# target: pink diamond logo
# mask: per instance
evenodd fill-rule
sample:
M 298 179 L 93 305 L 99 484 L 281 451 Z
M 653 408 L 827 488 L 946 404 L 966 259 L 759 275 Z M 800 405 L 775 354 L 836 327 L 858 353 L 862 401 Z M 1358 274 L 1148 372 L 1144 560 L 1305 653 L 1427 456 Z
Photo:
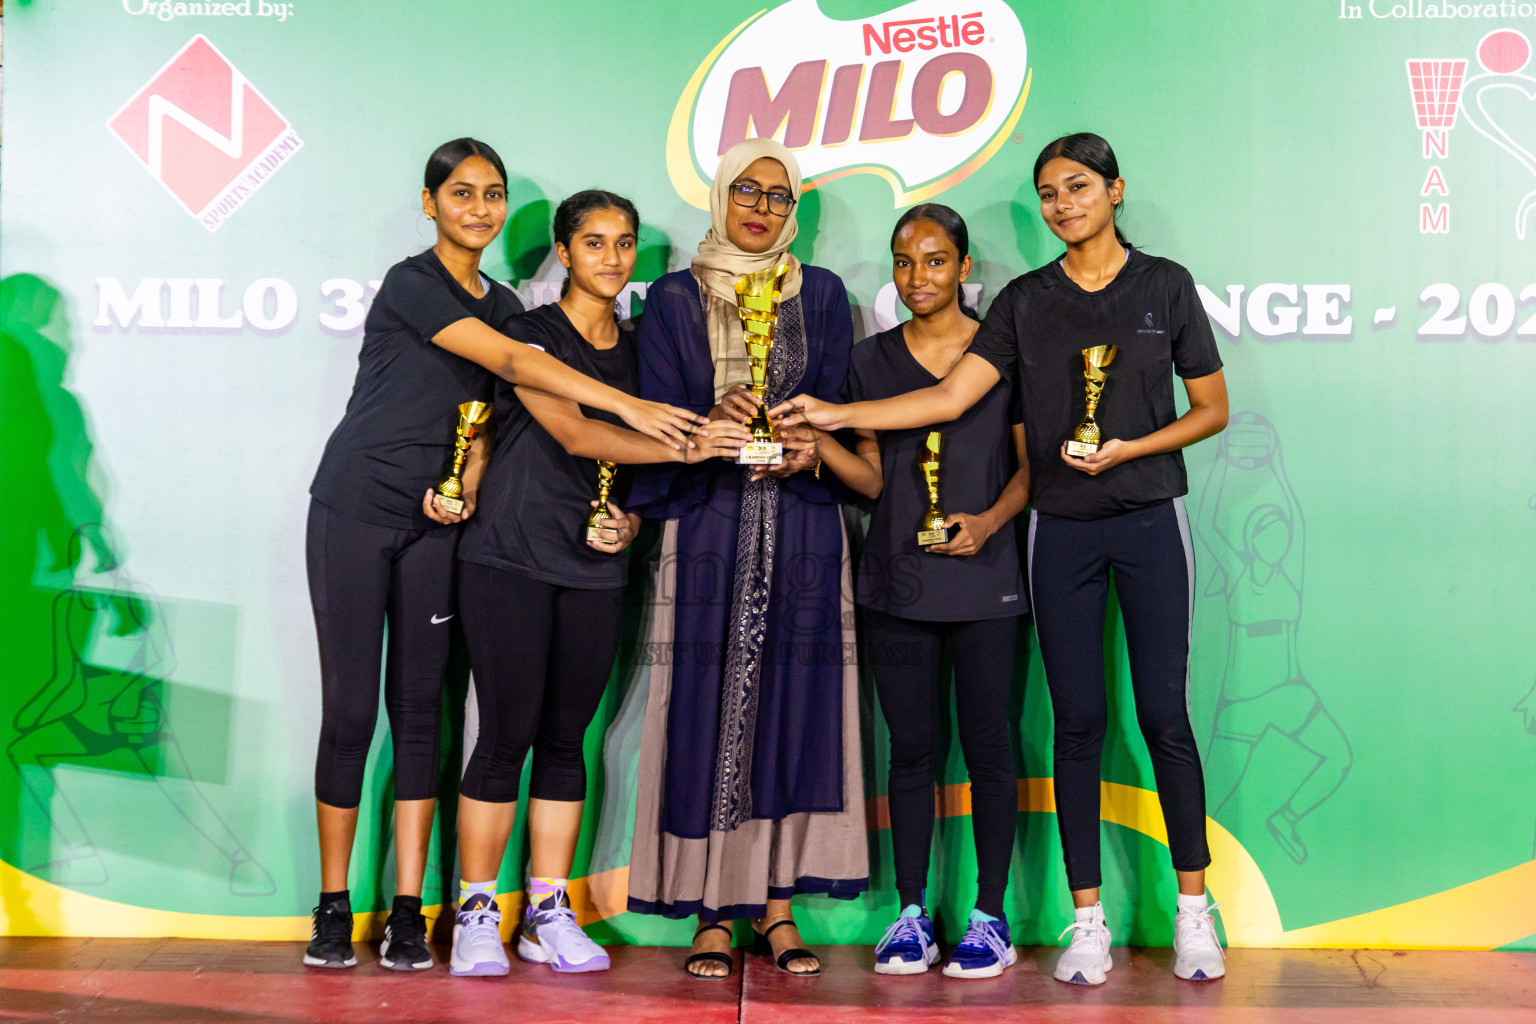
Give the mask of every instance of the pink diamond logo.
M 246 201 L 303 145 L 289 123 L 205 36 L 197 34 L 106 122 L 108 128 L 187 211 L 213 232 Z

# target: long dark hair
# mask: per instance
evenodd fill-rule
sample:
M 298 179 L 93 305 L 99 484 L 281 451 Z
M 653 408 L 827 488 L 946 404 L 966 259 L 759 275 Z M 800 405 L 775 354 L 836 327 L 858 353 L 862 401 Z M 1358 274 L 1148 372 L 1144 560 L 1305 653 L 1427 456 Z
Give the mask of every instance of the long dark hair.
M 957 251 L 957 261 L 962 262 L 969 254 L 969 238 L 967 224 L 958 212 L 946 205 L 934 203 L 923 203 L 909 209 L 896 222 L 891 238 L 891 247 L 893 251 L 900 232 L 908 225 L 919 220 L 928 220 L 937 225 L 946 235 Z M 974 320 L 980 321 L 979 313 L 966 303 L 962 283 L 957 288 L 961 312 Z
M 565 199 L 557 207 L 553 223 L 554 241 L 568 250 L 574 235 L 592 212 L 605 209 L 616 209 L 628 217 L 637 240 L 640 232 L 640 219 L 637 209 L 630 200 L 609 191 L 598 189 L 581 190 Z M 568 293 L 570 285 L 570 278 L 568 273 L 560 294 L 563 298 Z
M 1111 146 L 1104 138 L 1094 133 L 1082 132 L 1059 137 L 1046 145 L 1035 161 L 1033 175 L 1037 188 L 1043 167 L 1052 159 L 1064 158 L 1083 165 L 1105 180 L 1106 186 L 1120 177 L 1117 159 Z M 1131 245 L 1115 223 L 1114 230 L 1117 241 L 1123 246 Z M 1123 204 L 1114 205 L 1112 216 L 1117 219 Z
M 448 141 L 435 149 L 428 159 L 424 174 L 424 187 L 434 195 L 457 166 L 470 157 L 479 156 L 491 163 L 505 184 L 507 176 L 503 162 L 494 149 L 485 143 L 468 137 Z

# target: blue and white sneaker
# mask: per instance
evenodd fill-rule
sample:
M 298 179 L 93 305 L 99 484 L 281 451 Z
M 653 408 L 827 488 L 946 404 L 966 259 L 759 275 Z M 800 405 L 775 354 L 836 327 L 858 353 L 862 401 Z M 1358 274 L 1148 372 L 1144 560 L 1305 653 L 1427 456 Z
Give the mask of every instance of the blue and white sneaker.
M 910 975 L 926 972 L 939 958 L 931 919 L 918 904 L 909 904 L 893 924 L 887 930 L 875 949 L 875 973 L 891 975 Z
M 524 918 L 517 949 L 519 957 L 525 961 L 549 964 L 553 970 L 563 973 L 604 971 L 610 968 L 610 956 L 584 933 L 577 921 L 575 912 L 562 901 L 556 901 L 553 906 L 536 908 L 530 906 Z
M 1175 956 L 1174 974 L 1180 979 L 1196 981 L 1217 980 L 1225 975 L 1225 955 L 1216 933 L 1211 912 L 1219 906 L 1212 904 L 1198 908 L 1178 909 L 1175 920 L 1174 950 Z
M 476 893 L 469 898 L 457 914 L 450 960 L 450 973 L 455 976 L 501 976 L 509 973 L 510 963 L 500 936 L 501 915 L 495 902 L 483 893 Z
M 997 976 L 1017 961 L 1017 950 L 1012 944 L 1008 924 L 974 909 L 970 916 L 968 929 L 944 966 L 943 974 L 949 977 L 966 978 L 987 978 Z
M 1071 984 L 1095 986 L 1105 984 L 1106 976 L 1113 964 L 1110 954 L 1111 937 L 1101 904 L 1075 910 L 1074 922 L 1064 929 L 1059 938 L 1074 932 L 1069 947 L 1060 955 L 1053 975 L 1057 980 Z

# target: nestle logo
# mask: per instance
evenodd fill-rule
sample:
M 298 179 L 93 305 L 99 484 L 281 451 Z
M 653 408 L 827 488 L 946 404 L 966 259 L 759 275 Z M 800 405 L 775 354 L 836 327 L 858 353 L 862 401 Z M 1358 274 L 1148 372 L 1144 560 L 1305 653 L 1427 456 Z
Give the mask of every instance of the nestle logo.
M 303 145 L 287 121 L 205 36 L 197 34 L 108 121 L 106 125 L 178 202 L 210 231 L 215 230 Z
M 956 185 L 993 157 L 1012 133 L 1028 97 L 1031 74 L 1023 25 L 1008 0 L 897 0 L 887 10 L 866 2 L 861 16 L 842 19 L 828 15 L 818 0 L 786 0 L 764 8 L 726 35 L 694 73 L 675 106 L 667 135 L 667 171 L 680 197 L 703 210 L 709 208 L 709 175 L 730 146 L 752 137 L 776 138 L 796 153 L 806 189 L 851 174 L 875 174 L 889 183 L 897 207 L 923 202 Z
M 896 52 L 907 53 L 916 50 L 929 50 L 978 45 L 985 37 L 981 11 L 972 14 L 943 16 L 880 22 L 878 31 L 874 23 L 865 23 L 861 26 L 865 57 L 872 56 L 875 49 L 886 55 Z

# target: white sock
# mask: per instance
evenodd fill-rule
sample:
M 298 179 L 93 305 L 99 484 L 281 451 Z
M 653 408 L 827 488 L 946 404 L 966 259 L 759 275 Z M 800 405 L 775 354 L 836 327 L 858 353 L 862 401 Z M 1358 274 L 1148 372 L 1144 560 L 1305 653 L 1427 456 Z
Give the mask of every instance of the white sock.
M 1096 903 L 1088 907 L 1076 908 L 1075 913 L 1075 921 L 1085 923 L 1097 921 L 1101 924 L 1104 920 L 1104 915 L 1101 903 Z
M 1206 895 L 1188 895 L 1180 893 L 1177 898 L 1177 910 L 1182 913 L 1203 913 L 1209 904 Z

